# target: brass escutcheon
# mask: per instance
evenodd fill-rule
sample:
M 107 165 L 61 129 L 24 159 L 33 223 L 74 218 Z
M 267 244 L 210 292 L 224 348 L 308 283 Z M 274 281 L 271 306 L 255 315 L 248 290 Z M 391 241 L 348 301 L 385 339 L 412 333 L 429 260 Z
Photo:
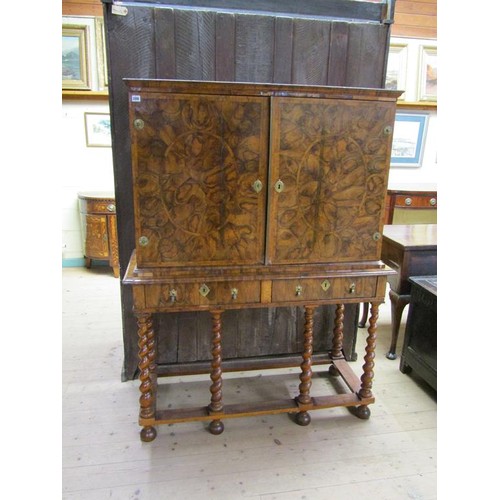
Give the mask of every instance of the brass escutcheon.
M 141 236 L 138 241 L 140 246 L 147 246 L 149 242 L 149 241 L 148 237 L 144 236 Z
M 303 287 L 301 285 L 297 285 L 295 289 L 295 295 L 297 296 L 301 296 L 303 291 Z
M 252 186 L 254 191 L 257 193 L 258 193 L 262 190 L 263 186 L 262 182 L 260 180 L 256 180 L 253 184 Z
M 380 240 L 382 236 L 380 232 L 375 232 L 372 237 L 374 241 L 378 241 Z
M 169 294 L 170 302 L 174 303 L 177 299 L 177 293 L 175 289 L 173 289 L 169 291 Z
M 383 131 L 385 135 L 389 135 L 391 134 L 393 129 L 392 128 L 391 126 L 386 126 Z
M 236 288 L 232 288 L 231 291 L 231 296 L 232 300 L 236 300 L 238 295 L 238 289 Z
M 325 291 L 327 291 L 330 287 L 331 285 L 329 281 L 325 279 L 321 284 L 321 288 Z
M 356 289 L 356 285 L 353 283 L 352 282 L 349 288 L 349 294 L 354 294 Z
M 199 293 L 204 297 L 205 297 L 210 293 L 210 289 L 206 284 L 202 284 L 200 288 L 199 289 Z
M 275 184 L 275 186 L 274 187 L 276 192 L 279 193 L 283 192 L 285 186 L 283 182 L 284 181 L 278 180 Z

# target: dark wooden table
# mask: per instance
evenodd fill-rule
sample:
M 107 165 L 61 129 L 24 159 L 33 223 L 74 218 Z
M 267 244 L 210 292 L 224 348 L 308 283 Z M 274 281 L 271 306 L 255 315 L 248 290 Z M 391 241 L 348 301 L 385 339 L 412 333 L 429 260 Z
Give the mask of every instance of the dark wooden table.
M 410 300 L 410 292 L 411 286 L 409 280 L 410 276 L 428 276 L 437 274 L 437 224 L 416 224 L 414 225 L 385 225 L 383 232 L 382 260 L 389 266 L 398 272 L 397 274 L 388 277 L 390 288 L 389 295 L 391 303 L 392 338 L 390 347 L 386 357 L 390 359 L 396 359 L 396 347 L 403 310 Z
M 410 277 L 411 288 L 410 303 L 403 347 L 400 364 L 400 372 L 405 373 L 414 372 L 421 376 L 433 389 L 437 391 L 437 276 Z

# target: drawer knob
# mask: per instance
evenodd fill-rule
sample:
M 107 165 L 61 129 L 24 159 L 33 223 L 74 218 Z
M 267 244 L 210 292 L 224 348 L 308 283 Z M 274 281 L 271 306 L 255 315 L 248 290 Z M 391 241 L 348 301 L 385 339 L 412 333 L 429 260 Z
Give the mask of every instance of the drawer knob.
M 177 298 L 177 293 L 175 289 L 171 289 L 173 290 L 170 290 L 169 295 L 170 302 L 172 303 L 176 302 Z
M 353 283 L 351 283 L 351 284 L 348 291 L 349 291 L 349 294 L 354 294 L 356 290 L 356 285 Z
M 431 206 L 435 206 L 437 202 L 436 198 L 431 198 L 429 202 Z
M 116 208 L 114 204 L 108 204 L 107 207 L 106 207 L 109 212 L 115 212 Z
M 231 291 L 231 296 L 232 300 L 236 300 L 238 295 L 238 289 L 236 288 L 232 288 Z
M 391 134 L 393 129 L 392 128 L 392 127 L 388 125 L 389 126 L 384 127 L 384 130 L 383 131 L 384 135 L 389 135 Z
M 134 127 L 138 130 L 142 130 L 143 129 L 145 124 L 143 120 L 141 119 L 135 119 L 133 123 Z
M 405 204 L 408 206 L 412 204 L 412 198 L 409 197 L 405 199 Z
M 297 285 L 295 289 L 295 295 L 297 296 L 301 296 L 303 292 L 303 289 L 301 285 Z

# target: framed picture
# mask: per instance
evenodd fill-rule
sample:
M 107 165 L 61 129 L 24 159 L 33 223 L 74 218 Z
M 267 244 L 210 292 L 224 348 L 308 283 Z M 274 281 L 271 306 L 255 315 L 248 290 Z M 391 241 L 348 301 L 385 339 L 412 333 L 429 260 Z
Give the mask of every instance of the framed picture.
M 104 113 L 84 112 L 85 121 L 86 143 L 87 147 L 111 147 L 111 136 L 110 113 Z
M 397 90 L 406 90 L 407 57 L 408 51 L 407 45 L 401 44 L 391 44 L 389 50 L 385 87 L 386 89 Z M 405 100 L 405 94 L 403 93 L 398 100 Z
M 425 140 L 429 115 L 424 113 L 420 114 L 414 113 L 397 113 L 395 121 L 391 157 L 391 167 L 420 167 L 422 164 Z
M 91 86 L 90 76 L 89 43 L 90 38 L 89 27 L 85 25 L 77 25 L 63 24 L 62 29 L 62 89 L 73 89 L 90 90 Z
M 422 46 L 420 53 L 418 96 L 420 101 L 437 101 L 437 49 L 433 47 Z
M 104 23 L 103 17 L 96 17 L 95 21 L 96 41 L 97 57 L 98 85 L 100 90 L 108 90 L 108 82 L 107 65 L 105 44 Z

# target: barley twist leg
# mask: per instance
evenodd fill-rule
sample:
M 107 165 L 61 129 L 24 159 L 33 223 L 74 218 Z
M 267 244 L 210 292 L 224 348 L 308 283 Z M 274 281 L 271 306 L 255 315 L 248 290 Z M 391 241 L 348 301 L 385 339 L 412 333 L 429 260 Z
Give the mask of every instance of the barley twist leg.
M 209 411 L 215 413 L 222 412 L 223 408 L 222 395 L 222 349 L 221 344 L 222 340 L 221 329 L 221 317 L 222 311 L 212 311 L 212 358 L 210 378 L 211 378 L 212 382 L 210 389 L 211 395 L 211 401 L 208 407 Z M 209 426 L 209 431 L 213 434 L 217 435 L 222 433 L 224 429 L 223 422 L 219 419 L 214 419 Z

